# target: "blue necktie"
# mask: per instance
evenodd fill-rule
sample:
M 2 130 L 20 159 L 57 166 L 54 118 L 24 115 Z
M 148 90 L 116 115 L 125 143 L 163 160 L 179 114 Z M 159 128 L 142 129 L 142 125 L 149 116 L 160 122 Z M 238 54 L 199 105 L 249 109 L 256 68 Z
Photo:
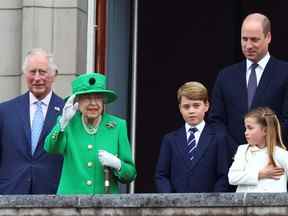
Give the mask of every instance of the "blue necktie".
M 248 95 L 248 109 L 250 108 L 256 91 L 257 85 L 256 71 L 255 70 L 258 66 L 259 65 L 255 63 L 251 65 L 251 71 L 248 81 L 247 91 Z
M 193 160 L 194 157 L 193 156 L 194 153 L 196 148 L 197 148 L 197 146 L 195 137 L 194 133 L 198 131 L 197 128 L 191 128 L 189 129 L 190 135 L 187 141 L 187 146 L 186 151 L 188 155 L 188 158 L 191 160 Z
M 32 146 L 31 147 L 31 151 L 32 155 L 33 155 L 37 146 L 42 129 L 44 121 L 44 116 L 42 110 L 42 105 L 41 107 L 42 102 L 40 101 L 38 101 L 34 103 L 36 106 L 36 110 L 34 114 L 34 117 L 32 122 L 31 137 Z

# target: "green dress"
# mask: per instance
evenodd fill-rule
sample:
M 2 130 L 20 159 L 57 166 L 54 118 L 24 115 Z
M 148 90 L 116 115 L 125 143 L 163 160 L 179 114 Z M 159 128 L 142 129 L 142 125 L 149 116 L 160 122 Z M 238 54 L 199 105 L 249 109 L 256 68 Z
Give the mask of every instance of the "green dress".
M 132 157 L 131 150 L 127 134 L 126 121 L 115 116 L 104 113 L 96 134 L 88 134 L 83 126 L 81 118 L 81 113 L 77 112 L 71 120 L 63 132 L 61 133 L 59 120 L 47 137 L 44 146 L 45 150 L 50 153 L 62 154 L 64 158 L 63 166 L 60 181 L 58 188 L 57 194 L 65 195 L 74 194 L 100 194 L 104 193 L 104 172 L 103 167 L 98 159 L 98 150 L 104 150 L 117 156 L 121 161 L 121 169 L 117 171 L 113 169 L 110 182 L 111 186 L 111 193 L 118 193 L 118 180 L 122 183 L 128 183 L 134 180 L 136 176 L 136 169 Z

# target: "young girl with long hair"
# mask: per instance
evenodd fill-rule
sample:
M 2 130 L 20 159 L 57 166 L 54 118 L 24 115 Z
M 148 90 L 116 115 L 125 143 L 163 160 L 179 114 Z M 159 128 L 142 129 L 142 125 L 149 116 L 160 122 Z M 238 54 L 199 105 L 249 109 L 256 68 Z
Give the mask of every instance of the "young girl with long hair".
M 259 107 L 247 113 L 244 120 L 245 124 L 245 136 L 248 144 L 239 145 L 232 166 L 230 167 L 228 175 L 229 183 L 233 185 L 237 185 L 237 189 L 236 192 L 287 192 L 288 160 L 288 153 L 281 137 L 281 127 L 278 119 L 275 113 L 270 108 L 264 107 Z

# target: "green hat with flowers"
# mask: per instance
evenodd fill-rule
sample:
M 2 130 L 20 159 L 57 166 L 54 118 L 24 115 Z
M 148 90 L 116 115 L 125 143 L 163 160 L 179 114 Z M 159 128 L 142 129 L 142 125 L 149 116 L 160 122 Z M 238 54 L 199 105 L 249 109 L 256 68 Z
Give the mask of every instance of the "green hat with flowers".
M 79 76 L 75 78 L 72 82 L 72 93 L 76 95 L 87 94 L 92 93 L 96 93 L 100 94 L 104 96 L 104 103 L 110 103 L 116 100 L 118 98 L 117 97 L 116 93 L 112 90 L 106 89 L 106 76 L 102 74 L 98 73 L 90 72 L 91 73 L 86 73 Z

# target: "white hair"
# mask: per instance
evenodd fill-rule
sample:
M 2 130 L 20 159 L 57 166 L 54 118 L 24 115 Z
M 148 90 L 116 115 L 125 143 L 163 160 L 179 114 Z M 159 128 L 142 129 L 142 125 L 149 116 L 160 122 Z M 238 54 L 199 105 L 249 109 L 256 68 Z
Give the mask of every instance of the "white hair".
M 58 67 L 54 61 L 53 56 L 52 54 L 45 50 L 41 48 L 34 48 L 27 53 L 23 62 L 22 69 L 23 73 L 25 73 L 27 69 L 29 60 L 32 56 L 38 55 L 42 55 L 47 57 L 48 61 L 48 69 L 49 71 L 57 73 L 58 71 Z

